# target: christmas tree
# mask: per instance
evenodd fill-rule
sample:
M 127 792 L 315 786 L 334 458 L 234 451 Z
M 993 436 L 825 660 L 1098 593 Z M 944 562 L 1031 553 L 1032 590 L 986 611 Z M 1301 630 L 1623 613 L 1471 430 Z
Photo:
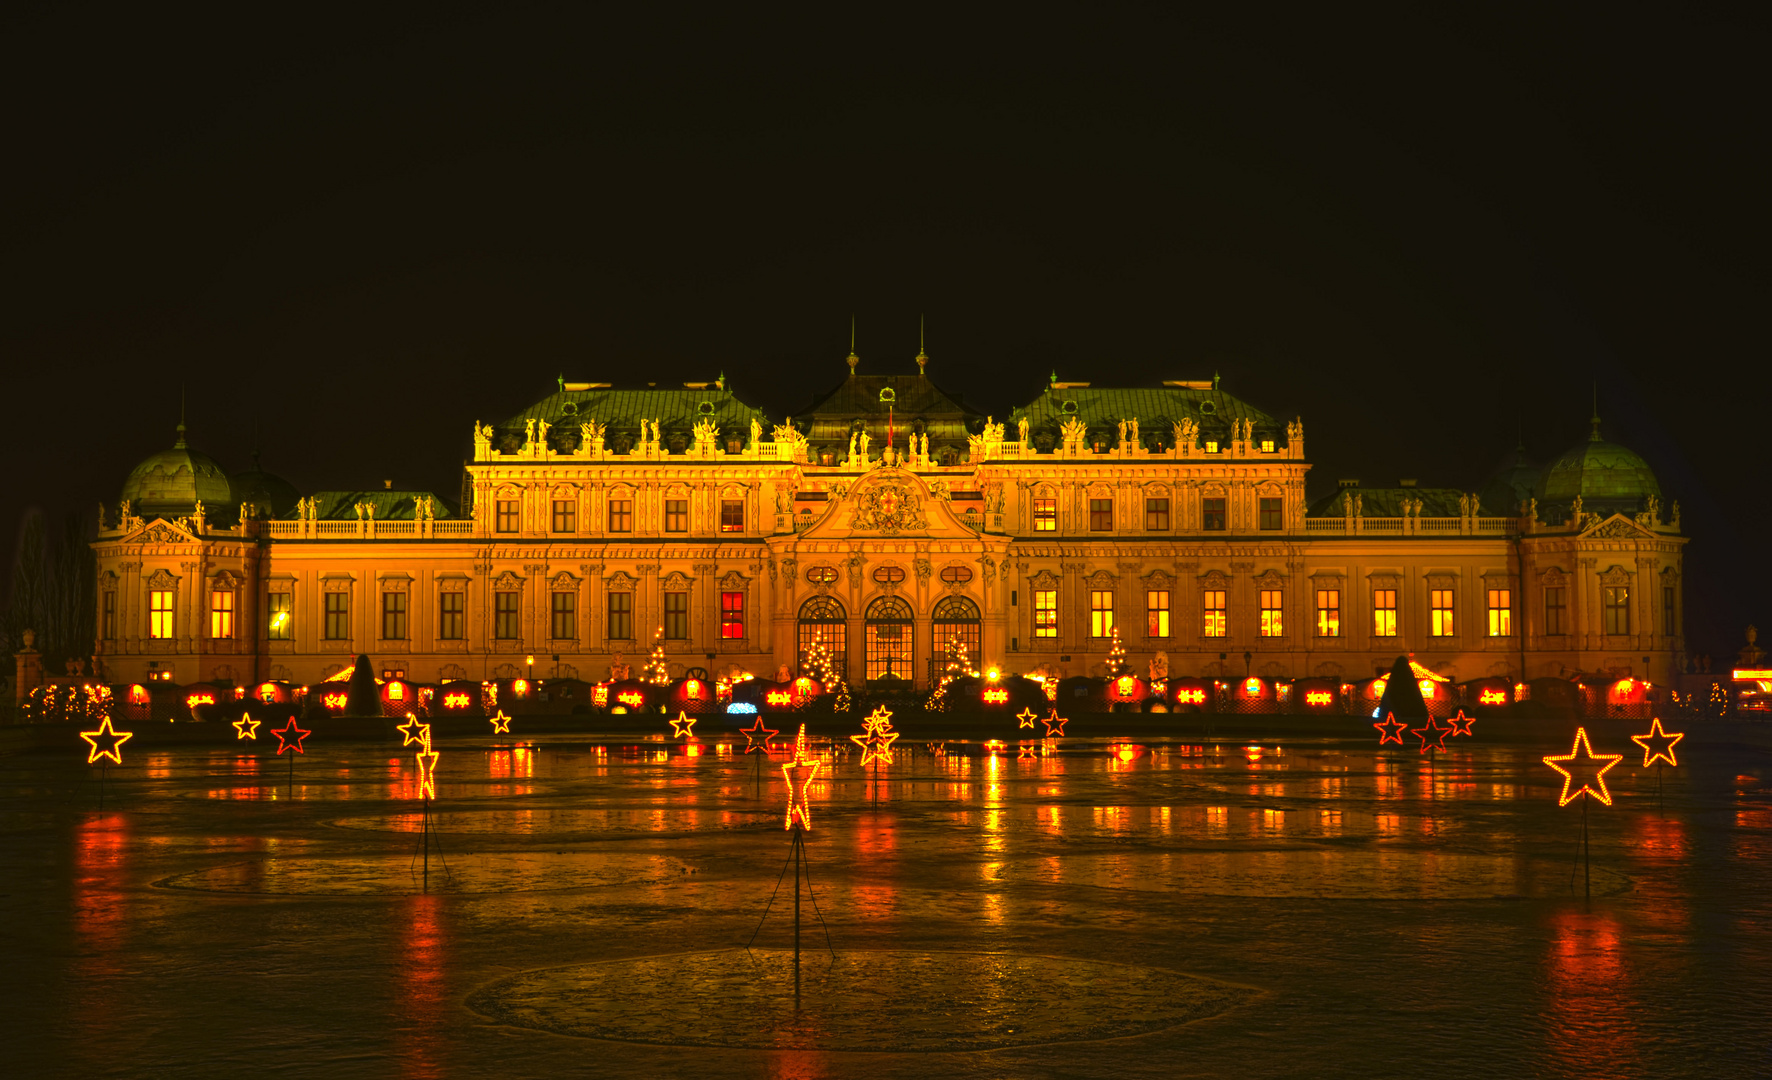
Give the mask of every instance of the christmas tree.
M 662 627 L 656 632 L 652 651 L 642 671 L 642 680 L 655 685 L 664 685 L 670 681 L 665 659 L 665 653 L 662 636 Z
M 1116 678 L 1131 674 L 1132 669 L 1127 660 L 1126 653 L 1120 638 L 1118 627 L 1112 628 L 1110 650 L 1106 661 L 1109 677 Z
M 811 643 L 803 652 L 801 658 L 801 671 L 820 684 L 824 696 L 829 699 L 835 712 L 849 712 L 851 703 L 846 681 L 834 656 L 824 643 L 822 635 L 816 635 Z
M 951 635 L 946 645 L 944 667 L 927 702 L 927 708 L 931 711 L 941 711 L 949 707 L 946 692 L 951 683 L 958 678 L 978 674 L 970 666 L 967 651 L 959 635 Z

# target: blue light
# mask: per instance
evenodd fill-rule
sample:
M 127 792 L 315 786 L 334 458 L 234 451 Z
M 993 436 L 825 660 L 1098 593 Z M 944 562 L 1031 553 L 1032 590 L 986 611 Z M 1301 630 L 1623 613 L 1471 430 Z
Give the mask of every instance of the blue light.
M 725 711 L 729 714 L 756 714 L 758 710 L 754 704 L 742 702 L 729 703 Z

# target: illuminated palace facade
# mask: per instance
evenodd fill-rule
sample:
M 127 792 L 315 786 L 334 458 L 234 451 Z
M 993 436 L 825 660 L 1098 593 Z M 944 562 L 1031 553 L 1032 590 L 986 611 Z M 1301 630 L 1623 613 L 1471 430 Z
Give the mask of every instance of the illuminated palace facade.
M 1404 652 L 1452 679 L 1606 671 L 1663 681 L 1682 666 L 1681 524 L 1643 460 L 1598 432 L 1542 469 L 1517 452 L 1476 492 L 1342 481 L 1332 494 L 1307 502 L 1304 424 L 1269 415 L 1206 381 L 1118 389 L 1058 381 L 999 421 L 944 393 L 924 374 L 861 374 L 852 355 L 847 379 L 790 420 L 777 425 L 718 382 L 632 387 L 567 382 L 506 422 L 476 425 L 460 508 L 429 491 L 299 491 L 257 468 L 232 475 L 183 440 L 137 466 L 97 540 L 99 659 L 111 680 L 319 682 L 363 653 L 417 681 L 557 675 L 600 681 L 624 663 L 636 672 L 659 635 L 673 672 L 777 674 L 820 639 L 842 659 L 853 685 L 927 687 L 949 640 L 960 639 L 978 666 L 1057 675 L 1102 674 L 1115 628 L 1139 673 L 1368 677 Z

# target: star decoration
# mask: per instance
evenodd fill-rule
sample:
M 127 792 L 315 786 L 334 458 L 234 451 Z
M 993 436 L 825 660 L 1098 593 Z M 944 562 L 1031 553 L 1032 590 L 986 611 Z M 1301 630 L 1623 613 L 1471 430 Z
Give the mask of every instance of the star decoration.
M 766 754 L 771 750 L 770 741 L 780 731 L 766 728 L 763 722 L 759 716 L 753 727 L 738 730 L 747 737 L 747 746 L 744 752 L 748 754 L 755 752 L 762 752 Z
M 1558 806 L 1564 806 L 1584 794 L 1591 794 L 1610 807 L 1612 800 L 1604 779 L 1605 773 L 1622 761 L 1622 754 L 1594 754 L 1585 728 L 1579 728 L 1569 754 L 1543 757 L 1545 763 L 1563 775 L 1563 784 Z
M 673 737 L 693 738 L 693 727 L 696 722 L 696 718 L 688 718 L 684 712 L 680 710 L 679 718 L 668 720 L 673 730 Z
M 418 776 L 421 799 L 432 800 L 436 798 L 434 774 L 437 761 L 440 755 L 432 749 L 427 733 L 420 751 L 415 755 L 419 772 Z
M 249 714 L 243 713 L 242 717 L 231 725 L 237 730 L 237 740 L 256 740 L 257 732 L 261 722 L 250 718 Z
M 291 717 L 285 729 L 273 729 L 271 733 L 277 736 L 280 744 L 276 753 L 280 756 L 287 750 L 293 750 L 297 753 L 306 754 L 301 742 L 313 732 L 309 730 L 299 728 L 295 719 Z
M 1019 728 L 1032 729 L 1034 728 L 1037 717 L 1030 709 L 1025 708 L 1015 716 L 1019 723 Z
M 81 738 L 89 743 L 91 748 L 89 753 L 88 765 L 104 758 L 121 765 L 120 746 L 133 736 L 133 732 L 115 731 L 109 716 L 105 716 L 101 721 L 100 729 L 89 732 L 80 732 Z
M 810 832 L 811 826 L 808 790 L 822 765 L 809 756 L 805 724 L 801 724 L 796 740 L 793 760 L 783 766 L 784 777 L 790 785 L 789 798 L 784 828 L 790 830 L 798 826 Z
M 892 727 L 891 720 L 892 712 L 881 705 L 875 709 L 864 721 L 864 734 L 871 734 L 891 731 Z
M 1474 718 L 1466 717 L 1461 708 L 1456 716 L 1448 720 L 1452 736 L 1472 736 L 1471 724 L 1474 722 Z
M 494 733 L 501 733 L 508 734 L 511 718 L 505 715 L 501 709 L 493 716 L 489 718 Z
M 1394 742 L 1401 746 L 1401 734 L 1407 729 L 1407 725 L 1395 719 L 1394 714 L 1387 714 L 1385 719 L 1372 725 L 1381 732 L 1380 745 L 1382 746 L 1389 742 Z
M 1631 740 L 1644 750 L 1644 760 L 1643 765 L 1645 769 L 1661 761 L 1665 761 L 1668 766 L 1678 767 L 1674 751 L 1675 745 L 1684 738 L 1684 733 L 1668 733 L 1663 730 L 1660 718 L 1652 718 L 1652 727 L 1648 734 L 1630 736 Z
M 1027 742 L 1023 742 L 1019 745 L 1018 752 L 1018 760 L 1031 759 L 1038 759 L 1040 747 L 1038 743 Z
M 415 744 L 428 744 L 430 735 L 430 724 L 419 721 L 414 713 L 407 713 L 407 723 L 397 726 L 396 730 L 402 733 L 404 737 L 402 748 Z
M 1430 717 L 1427 725 L 1421 728 L 1410 729 L 1411 733 L 1417 735 L 1421 741 L 1420 752 L 1424 754 L 1429 752 L 1431 742 L 1432 748 L 1442 752 L 1445 750 L 1444 740 L 1454 729 L 1446 725 L 1441 724 L 1437 718 Z
M 901 736 L 887 727 L 873 729 L 862 735 L 851 735 L 850 740 L 862 748 L 863 756 L 860 763 L 862 767 L 877 763 L 891 764 L 893 760 L 892 744 Z
M 1069 720 L 1058 716 L 1054 707 L 1049 717 L 1042 720 L 1045 726 L 1047 737 L 1064 736 L 1064 726 Z

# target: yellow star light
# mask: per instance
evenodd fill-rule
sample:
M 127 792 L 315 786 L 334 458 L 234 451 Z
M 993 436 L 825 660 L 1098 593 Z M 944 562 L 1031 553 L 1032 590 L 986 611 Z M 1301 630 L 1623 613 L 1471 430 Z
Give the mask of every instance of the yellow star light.
M 784 828 L 790 830 L 797 826 L 810 832 L 811 825 L 808 790 L 821 767 L 820 763 L 809 756 L 806 729 L 802 723 L 795 742 L 794 759 L 783 767 L 784 777 L 790 785 L 789 798 Z
M 892 712 L 883 706 L 878 706 L 864 721 L 864 734 L 890 731 L 892 727 L 891 720 Z
M 415 754 L 419 772 L 418 776 L 421 799 L 434 800 L 436 796 L 434 774 L 440 754 L 432 749 L 427 738 L 424 742 L 421 750 Z
M 1040 755 L 1040 748 L 1037 743 L 1023 742 L 1019 745 L 1018 754 L 1018 760 L 1027 759 L 1037 759 Z
M 1019 728 L 1033 729 L 1038 718 L 1030 709 L 1024 708 L 1016 717 L 1019 722 Z
M 494 716 L 489 718 L 494 733 L 509 733 L 509 726 L 511 722 L 511 718 L 505 715 L 500 709 Z
M 850 740 L 862 748 L 863 754 L 860 764 L 863 768 L 874 763 L 890 764 L 893 760 L 892 744 L 901 736 L 897 732 L 875 729 L 863 735 L 851 735 Z
M 1684 733 L 1668 733 L 1663 730 L 1660 718 L 1652 718 L 1651 732 L 1641 735 L 1631 735 L 1630 739 L 1644 750 L 1643 766 L 1645 769 L 1663 760 L 1668 766 L 1677 767 L 1677 762 L 1674 751 L 1675 745 L 1684 738 Z
M 690 718 L 680 710 L 679 718 L 668 720 L 673 730 L 673 737 L 693 738 L 693 727 L 696 722 L 696 718 Z
M 257 730 L 261 722 L 250 718 L 249 714 L 243 712 L 242 717 L 231 725 L 237 730 L 237 740 L 251 740 L 256 741 Z
M 103 758 L 121 765 L 120 746 L 133 736 L 133 732 L 115 731 L 110 716 L 102 718 L 100 728 L 94 731 L 79 733 L 82 739 L 88 742 L 91 748 L 89 753 L 88 764 L 92 764 Z
M 414 713 L 407 713 L 407 723 L 397 726 L 396 730 L 403 734 L 403 748 L 415 744 L 428 744 L 430 732 L 430 724 L 419 721 Z
M 1585 728 L 1579 728 L 1569 754 L 1543 757 L 1545 763 L 1563 775 L 1563 784 L 1558 806 L 1564 806 L 1584 794 L 1590 794 L 1609 807 L 1613 803 L 1604 779 L 1605 773 L 1618 764 L 1624 756 L 1620 754 L 1594 754 Z

